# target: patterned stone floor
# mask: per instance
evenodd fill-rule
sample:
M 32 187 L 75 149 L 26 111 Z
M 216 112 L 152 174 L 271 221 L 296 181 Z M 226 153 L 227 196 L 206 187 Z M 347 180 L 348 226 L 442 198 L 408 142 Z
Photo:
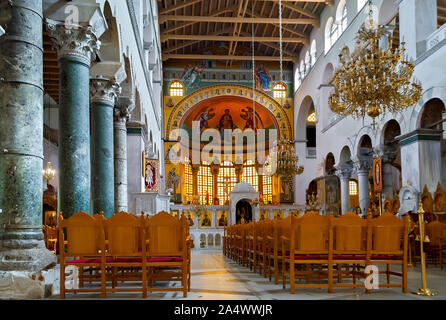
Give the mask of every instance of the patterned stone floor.
M 222 255 L 221 251 L 193 251 L 192 262 L 192 271 L 191 290 L 184 299 L 181 292 L 161 292 L 149 293 L 147 299 L 210 300 L 317 300 L 333 299 L 354 300 L 366 300 L 383 299 L 387 300 L 434 299 L 446 299 L 446 267 L 442 270 L 438 267 L 428 267 L 427 278 L 428 288 L 439 291 L 439 295 L 434 297 L 422 297 L 409 293 L 403 294 L 400 288 L 385 288 L 374 290 L 369 294 L 365 293 L 363 288 L 335 288 L 333 293 L 328 293 L 326 289 L 297 289 L 294 295 L 289 292 L 289 283 L 286 290 L 282 289 L 282 284 L 277 285 L 260 275 L 251 271 L 247 268 L 241 266 Z M 420 266 L 413 268 L 409 268 L 408 281 L 409 292 L 416 290 L 421 286 L 421 279 Z M 141 293 L 109 293 L 106 299 L 141 299 Z M 67 299 L 101 299 L 98 294 L 67 294 Z M 57 295 L 50 299 L 58 299 Z M 175 285 L 173 282 L 165 285 Z

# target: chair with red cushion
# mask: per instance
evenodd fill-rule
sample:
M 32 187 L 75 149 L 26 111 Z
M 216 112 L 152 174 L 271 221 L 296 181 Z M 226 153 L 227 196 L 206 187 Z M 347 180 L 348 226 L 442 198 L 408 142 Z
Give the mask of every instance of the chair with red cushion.
M 407 294 L 407 266 L 408 244 L 408 232 L 409 220 L 407 214 L 402 221 L 390 212 L 387 212 L 375 219 L 368 217 L 367 222 L 368 226 L 367 237 L 367 265 L 375 265 L 386 264 L 386 271 L 380 271 L 379 274 L 385 274 L 387 279 L 386 283 L 380 282 L 379 287 L 401 287 L 403 292 Z M 395 284 L 390 283 L 390 279 L 391 275 L 400 276 L 402 279 L 401 283 Z M 397 272 L 391 271 L 391 265 L 400 264 L 403 272 Z
M 60 265 L 60 298 L 64 299 L 67 292 L 100 292 L 102 297 L 106 297 L 105 286 L 105 235 L 101 222 L 84 212 L 80 211 L 67 219 L 63 219 L 62 212 L 59 215 L 59 243 Z M 74 266 L 82 270 L 82 268 L 95 268 L 100 271 L 101 283 L 100 289 L 94 288 L 66 288 L 65 283 L 65 270 L 67 266 Z M 66 258 L 73 258 L 68 260 Z
M 147 265 L 149 268 L 149 286 L 148 291 L 183 291 L 183 297 L 187 297 L 188 285 L 188 267 L 190 259 L 188 259 L 188 245 L 189 241 L 187 229 L 189 225 L 165 212 L 160 212 L 148 220 L 148 254 Z M 157 280 L 180 281 L 181 286 L 169 287 L 153 287 L 153 282 Z

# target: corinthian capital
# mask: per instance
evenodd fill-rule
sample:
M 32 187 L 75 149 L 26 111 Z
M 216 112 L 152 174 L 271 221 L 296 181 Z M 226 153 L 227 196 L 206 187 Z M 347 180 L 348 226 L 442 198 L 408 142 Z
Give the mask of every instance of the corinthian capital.
M 372 158 L 359 158 L 358 161 L 354 163 L 355 170 L 359 173 L 362 172 L 367 172 L 371 169 L 372 165 Z
M 125 122 L 130 120 L 130 115 L 133 110 L 135 106 L 133 99 L 132 99 L 125 97 L 119 97 L 116 102 L 115 104 L 114 111 L 114 120 L 120 122 Z
M 114 105 L 116 99 L 119 94 L 121 89 L 119 84 L 115 80 L 103 79 L 90 79 L 90 90 L 91 102 L 102 102 L 109 103 Z
M 94 27 L 90 26 L 67 26 L 63 23 L 53 20 L 47 19 L 47 27 L 50 37 L 53 41 L 58 53 L 58 58 L 69 57 L 73 57 L 79 59 L 86 64 L 90 65 L 91 60 L 99 49 L 101 43 L 96 35 Z
M 336 175 L 341 179 L 350 179 L 351 176 L 353 172 L 353 166 L 344 165 L 340 165 L 336 167 Z

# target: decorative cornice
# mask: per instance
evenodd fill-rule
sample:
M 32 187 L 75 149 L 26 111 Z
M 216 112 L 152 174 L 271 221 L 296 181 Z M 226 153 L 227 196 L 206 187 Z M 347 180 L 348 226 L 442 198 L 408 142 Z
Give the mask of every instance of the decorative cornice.
M 99 49 L 101 44 L 96 35 L 95 28 L 89 25 L 87 26 L 72 26 L 71 28 L 67 28 L 64 23 L 56 21 L 50 19 L 46 19 L 46 23 L 49 34 L 54 43 L 54 46 L 57 50 L 59 59 L 66 57 L 75 58 L 79 59 L 89 66 L 91 61 L 95 56 Z
M 90 94 L 92 103 L 96 102 L 100 102 L 109 104 L 114 105 L 115 101 L 121 90 L 120 86 L 115 80 L 103 79 L 90 79 Z
M 418 141 L 441 141 L 441 131 L 437 130 L 429 129 L 418 129 L 407 134 L 396 137 L 396 138 L 399 142 L 400 146 L 403 146 L 411 144 Z

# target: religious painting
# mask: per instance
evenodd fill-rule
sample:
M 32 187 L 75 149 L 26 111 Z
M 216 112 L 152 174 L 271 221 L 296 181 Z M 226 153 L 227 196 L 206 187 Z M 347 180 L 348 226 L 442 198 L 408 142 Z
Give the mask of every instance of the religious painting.
M 158 192 L 159 171 L 159 167 L 158 160 L 149 159 L 145 159 L 145 172 L 144 176 L 145 186 L 145 191 L 148 192 Z
M 166 107 L 171 108 L 175 107 L 174 106 L 174 104 L 172 98 L 169 98 L 168 102 L 166 103 Z
M 272 79 L 268 71 L 265 67 L 264 64 L 260 64 L 255 73 L 255 79 L 256 89 L 261 90 L 265 92 L 271 92 L 272 90 Z
M 230 109 L 226 108 L 223 115 L 221 116 L 219 121 L 218 128 L 219 128 L 221 137 L 224 138 L 224 130 L 226 129 L 230 129 L 231 131 L 234 127 L 234 124 L 233 119 L 230 113 Z
M 324 179 L 325 185 L 325 211 L 326 213 L 333 212 L 336 216 L 339 212 L 339 182 L 337 177 L 335 176 L 329 176 Z
M 267 219 L 268 217 L 268 216 L 267 212 L 263 211 L 261 213 L 260 211 L 259 221 L 262 221 Z
M 174 197 L 177 193 L 178 186 L 180 181 L 180 176 L 176 171 L 176 169 L 178 168 L 174 167 L 168 172 L 166 182 L 166 192 L 170 195 L 174 195 Z
M 228 213 L 224 211 L 225 212 L 219 212 L 218 215 L 218 225 L 219 227 L 223 227 L 228 226 Z
M 204 66 L 202 64 L 198 64 L 194 66 L 193 65 L 189 65 L 185 68 L 183 73 L 181 77 L 181 80 L 187 89 L 191 89 L 198 88 L 201 86 L 201 75 L 204 70 Z
M 197 120 L 199 123 L 200 127 L 200 131 L 202 131 L 205 129 L 210 128 L 208 121 L 214 118 L 216 114 L 211 111 L 214 111 L 214 109 L 212 108 L 208 109 L 207 109 L 202 112 Z
M 45 214 L 44 225 L 51 226 L 57 226 L 57 212 L 55 211 L 45 211 L 44 216 Z
M 185 215 L 187 220 L 189 224 L 189 227 L 193 227 L 195 224 L 194 220 L 195 216 L 194 212 L 187 212 L 182 214 Z
M 178 163 L 180 160 L 179 156 L 180 152 L 175 150 L 174 144 L 173 144 L 166 145 L 167 149 L 165 155 L 165 161 L 169 161 L 174 163 Z
M 201 221 L 200 226 L 203 227 L 211 227 L 211 223 L 212 217 L 210 213 L 208 212 L 204 213 L 203 213 L 201 217 Z
M 274 219 L 283 219 L 284 217 L 284 213 L 281 211 L 277 211 L 279 212 L 274 212 Z
M 374 188 L 374 192 L 377 193 L 382 193 L 383 189 L 382 178 L 382 161 L 380 157 L 378 157 L 373 159 L 373 174 Z
M 170 212 L 173 217 L 178 218 L 179 218 L 179 211 L 177 210 L 173 210 Z

